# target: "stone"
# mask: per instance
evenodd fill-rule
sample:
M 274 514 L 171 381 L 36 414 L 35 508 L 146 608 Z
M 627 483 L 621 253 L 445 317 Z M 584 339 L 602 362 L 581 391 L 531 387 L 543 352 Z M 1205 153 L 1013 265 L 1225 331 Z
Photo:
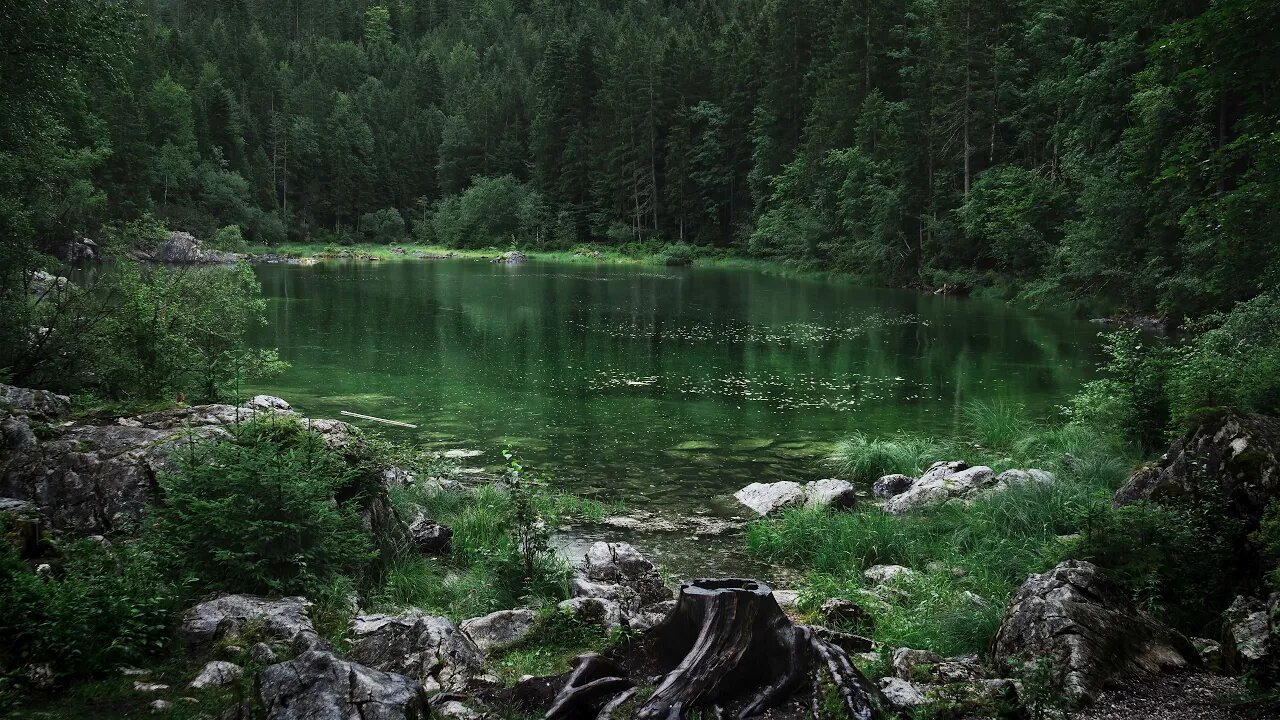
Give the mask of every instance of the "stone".
M 242 668 L 232 663 L 224 661 L 210 661 L 205 665 L 197 676 L 188 686 L 193 689 L 203 689 L 211 687 L 222 687 L 237 682 L 243 674 Z
M 875 565 L 866 569 L 863 574 L 866 579 L 878 585 L 889 584 L 901 580 L 911 579 L 916 575 L 916 571 L 900 565 Z
M 927 703 L 926 693 L 929 687 L 895 677 L 885 677 L 880 680 L 880 690 L 891 709 L 897 712 L 909 714 L 915 709 Z
M 446 459 L 467 459 L 482 456 L 484 451 L 468 449 L 451 449 L 443 452 L 442 457 Z
M 641 606 L 670 599 L 673 593 L 665 585 L 653 564 L 628 543 L 616 543 L 596 542 L 590 546 L 584 556 L 581 573 L 586 580 L 596 583 L 610 583 L 619 584 L 631 589 L 638 595 Z
M 794 590 L 774 589 L 773 594 L 775 600 L 782 609 L 786 610 L 791 609 L 795 609 L 799 601 L 799 592 Z
M 830 624 L 848 626 L 861 629 L 874 628 L 874 616 L 860 605 L 844 598 L 831 598 L 823 602 L 820 608 L 820 614 L 824 621 Z
M 894 514 L 900 514 L 943 503 L 954 498 L 963 498 L 994 483 L 994 472 L 987 466 L 964 467 L 964 463 L 953 461 L 945 463 L 936 463 L 907 490 L 888 499 L 884 507 L 885 511 Z
M 639 595 L 633 588 L 617 583 L 596 583 L 577 576 L 571 583 L 571 595 L 576 598 L 581 597 L 607 600 L 618 605 L 625 614 L 630 614 L 639 610 L 642 603 Z
M 268 665 L 276 663 L 278 658 L 274 650 L 267 643 L 259 642 L 249 648 L 249 655 L 252 661 L 260 665 Z
M 1118 507 L 1146 500 L 1157 502 L 1182 498 L 1193 500 L 1212 494 L 1214 503 L 1226 502 L 1231 516 L 1243 522 L 1243 532 L 1251 532 L 1258 527 L 1267 504 L 1280 496 L 1280 419 L 1251 413 L 1222 412 L 1207 415 L 1174 442 L 1156 465 L 1137 470 L 1113 496 L 1113 505 Z
M 557 608 L 580 622 L 600 627 L 609 630 L 621 628 L 623 624 L 623 618 L 621 606 L 617 602 L 603 598 L 589 597 L 575 597 L 558 603 Z
M 380 481 L 383 485 L 388 487 L 405 488 L 413 487 L 416 483 L 416 474 L 412 471 L 405 468 L 397 467 L 390 467 L 380 471 Z
M 431 555 L 439 555 L 446 554 L 449 550 L 453 531 L 448 527 L 430 520 L 424 513 L 419 512 L 408 526 L 408 534 L 415 548 L 421 553 Z
M 528 259 L 527 255 L 522 252 L 513 250 L 503 253 L 492 260 L 493 263 L 513 265 L 525 263 Z
M 1228 668 L 1240 672 L 1248 672 L 1256 676 L 1271 678 L 1280 676 L 1280 593 L 1274 593 L 1267 603 L 1252 597 L 1238 596 L 1223 614 L 1225 633 L 1221 649 Z
M 472 688 L 475 679 L 482 674 L 482 654 L 473 641 L 447 618 L 416 613 L 400 615 L 369 614 L 357 616 L 350 624 L 349 633 L 352 644 L 348 654 L 351 659 L 375 669 L 406 676 L 422 684 L 429 695 L 444 692 L 465 692 Z
M 180 231 L 170 232 L 168 239 L 153 251 L 149 257 L 156 262 L 175 264 L 223 264 L 236 262 L 245 256 L 234 253 L 205 249 L 202 242 L 189 233 Z
M 157 699 L 148 704 L 148 706 L 153 713 L 158 712 L 165 712 L 171 710 L 173 706 L 171 702 L 161 699 Z
M 278 397 L 262 394 L 258 394 L 242 405 L 245 409 L 256 411 L 292 413 L 292 409 L 288 402 Z
M 10 413 L 19 414 L 42 420 L 55 420 L 65 418 L 71 411 L 71 402 L 69 396 L 56 394 L 48 391 L 22 388 L 0 383 L 0 408 Z
M 456 700 L 449 700 L 432 707 L 433 717 L 445 720 L 478 720 L 483 716 L 460 701 Z
M 1056 476 L 1051 472 L 1040 469 L 1009 469 L 996 476 L 994 485 L 992 489 L 1002 489 L 1014 486 L 1032 484 L 1051 485 L 1056 482 Z
M 1165 627 L 1135 607 L 1130 596 L 1092 563 L 1068 559 L 1046 573 L 1030 576 L 1014 596 L 993 643 L 993 660 L 1000 666 L 1016 674 L 1028 660 L 1048 659 L 1051 688 L 1076 701 L 1093 702 L 1106 684 L 1124 676 L 1155 675 L 1166 669 L 1183 669 L 1199 662 L 1194 649 L 1186 639 Z
M 805 491 L 799 484 L 791 481 L 779 481 L 772 483 L 752 483 L 735 493 L 734 497 L 740 502 L 762 516 L 769 516 L 786 508 L 799 506 L 805 502 Z
M 135 681 L 133 684 L 133 690 L 136 692 L 149 694 L 168 690 L 171 686 L 161 683 L 153 683 L 142 681 Z
M 829 507 L 835 509 L 848 509 L 854 507 L 857 502 L 857 492 L 855 487 L 847 481 L 836 479 L 822 479 L 808 483 L 804 486 L 805 506 L 810 508 Z
M 1224 668 L 1222 644 L 1212 639 L 1194 637 L 1190 639 L 1205 669 L 1214 673 L 1221 673 Z
M 904 647 L 894 649 L 891 658 L 894 675 L 902 680 L 922 680 L 931 676 L 930 667 L 943 661 L 942 656 L 930 651 L 918 650 Z
M 351 661 L 341 659 L 329 652 L 314 650 L 303 653 L 290 661 L 270 666 L 261 672 L 258 681 L 258 693 L 267 719 L 272 720 L 427 720 L 431 712 L 423 687 L 415 680 L 401 675 L 372 669 Z
M 874 482 L 872 488 L 873 495 L 880 498 L 887 499 L 907 491 L 916 480 L 909 476 L 901 474 L 889 474 L 881 477 Z
M 312 649 L 323 645 L 307 613 L 312 604 L 304 598 L 295 596 L 276 599 L 269 599 L 246 595 L 227 595 L 196 605 L 185 612 L 179 627 L 179 633 L 189 649 L 196 651 L 207 650 L 219 639 L 239 636 L 241 632 L 250 626 L 268 639 L 287 643 L 297 650 Z
M 461 630 L 469 636 L 482 653 L 486 654 L 493 650 L 500 649 L 513 645 L 528 637 L 532 632 L 536 623 L 536 614 L 533 610 L 523 608 L 493 612 L 484 616 L 465 620 L 460 625 Z

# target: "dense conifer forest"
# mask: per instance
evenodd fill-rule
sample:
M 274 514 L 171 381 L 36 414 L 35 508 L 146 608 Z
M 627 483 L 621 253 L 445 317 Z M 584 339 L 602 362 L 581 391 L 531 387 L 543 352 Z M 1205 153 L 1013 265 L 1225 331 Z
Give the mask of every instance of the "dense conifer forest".
M 254 244 L 423 241 L 455 246 L 511 241 L 529 247 L 566 248 L 582 242 L 678 241 L 922 285 L 1010 283 L 1036 298 L 1104 297 L 1132 310 L 1194 315 L 1250 297 L 1276 281 L 1280 139 L 1280 7 L 1266 0 L 1014 0 L 670 0 L 645 2 L 512 0 L 287 0 L 140 0 L 129 2 L 18 2 L 2 12 L 4 105 L 0 112 L 0 235 L 41 242 L 149 217 L 204 237 L 233 224 Z

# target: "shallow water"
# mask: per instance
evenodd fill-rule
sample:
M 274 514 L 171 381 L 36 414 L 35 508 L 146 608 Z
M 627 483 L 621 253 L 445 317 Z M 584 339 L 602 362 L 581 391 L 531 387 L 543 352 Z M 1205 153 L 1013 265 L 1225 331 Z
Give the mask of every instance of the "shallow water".
M 254 339 L 277 348 L 292 368 L 253 390 L 281 395 L 310 417 L 337 417 L 341 409 L 417 424 L 416 431 L 354 421 L 394 437 L 436 448 L 475 448 L 486 454 L 470 462 L 496 464 L 507 446 L 565 490 L 604 500 L 623 500 L 629 508 L 670 513 L 739 514 L 730 493 L 749 482 L 822 478 L 824 453 L 850 431 L 947 433 L 954 430 L 965 402 L 1002 399 L 1023 403 L 1035 414 L 1050 414 L 1089 378 L 1099 359 L 1095 327 L 1066 313 L 1035 313 L 999 303 L 862 287 L 842 281 L 790 278 L 742 270 L 665 269 L 532 263 L 514 266 L 457 260 L 257 266 L 269 304 L 269 324 Z M 636 543 L 663 557 L 675 572 L 750 570 L 729 539 L 691 541 L 688 535 L 648 535 Z M 622 531 L 599 531 L 599 536 L 626 536 Z

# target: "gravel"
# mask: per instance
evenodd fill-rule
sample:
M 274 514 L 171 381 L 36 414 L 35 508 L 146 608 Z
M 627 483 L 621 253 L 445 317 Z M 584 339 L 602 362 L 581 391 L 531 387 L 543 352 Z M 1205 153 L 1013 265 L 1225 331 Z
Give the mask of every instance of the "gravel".
M 1187 672 L 1161 675 L 1157 677 L 1127 679 L 1104 691 L 1095 704 L 1079 714 L 1072 716 L 1077 720 L 1243 720 L 1250 716 L 1224 706 L 1231 700 L 1240 695 L 1243 689 L 1237 679 L 1198 672 Z

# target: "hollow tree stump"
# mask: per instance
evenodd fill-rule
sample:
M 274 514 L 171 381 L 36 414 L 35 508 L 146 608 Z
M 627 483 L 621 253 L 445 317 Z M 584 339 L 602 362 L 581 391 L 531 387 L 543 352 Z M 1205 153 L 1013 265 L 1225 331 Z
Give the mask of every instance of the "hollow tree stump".
M 794 625 L 778 605 L 768 584 L 750 579 L 702 579 L 683 582 L 675 608 L 638 643 L 637 651 L 645 656 L 624 664 L 655 669 L 663 676 L 653 693 L 638 703 L 635 720 L 685 720 L 695 709 L 708 711 L 715 717 L 749 718 L 804 694 L 816 716 L 824 698 L 835 697 L 842 706 L 842 717 L 869 720 L 880 716 L 881 695 L 852 664 L 844 650 L 815 635 L 809 627 Z M 572 706 L 582 718 L 608 715 L 598 709 L 617 707 L 601 694 L 604 684 L 596 669 L 587 683 L 569 682 L 546 717 L 550 720 L 569 717 L 563 711 Z M 610 687 L 630 691 L 631 683 L 610 683 Z

